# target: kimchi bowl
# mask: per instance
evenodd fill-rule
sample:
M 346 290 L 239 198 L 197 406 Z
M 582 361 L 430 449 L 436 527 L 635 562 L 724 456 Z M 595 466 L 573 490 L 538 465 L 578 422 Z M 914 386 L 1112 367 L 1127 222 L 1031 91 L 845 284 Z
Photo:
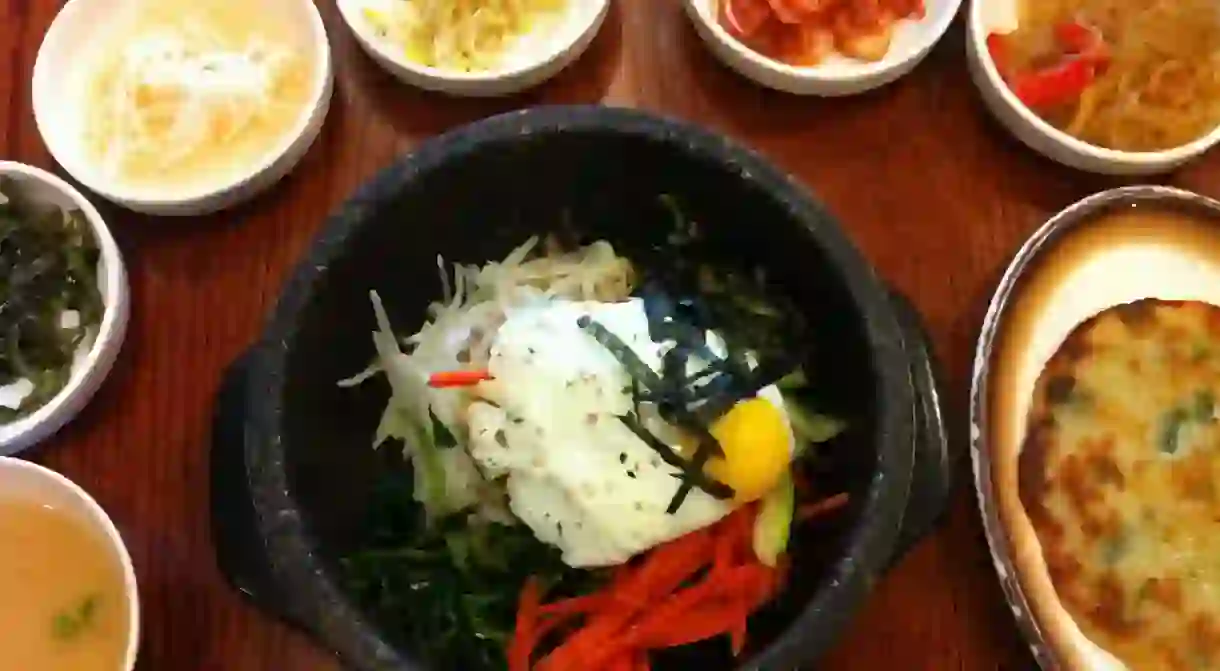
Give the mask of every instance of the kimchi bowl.
M 765 87 L 794 94 L 830 97 L 859 94 L 889 84 L 910 72 L 923 60 L 945 33 L 961 5 L 961 0 L 897 0 L 897 4 L 909 9 L 910 15 L 879 28 L 877 35 L 856 34 L 859 41 L 871 43 L 857 59 L 844 55 L 843 35 L 834 35 L 828 28 L 832 18 L 821 10 L 808 11 L 798 16 L 785 16 L 784 21 L 802 20 L 802 26 L 820 34 L 821 46 L 811 47 L 817 54 L 791 58 L 777 58 L 760 50 L 734 28 L 736 21 L 726 21 L 726 11 L 732 15 L 735 6 L 744 23 L 753 24 L 756 20 L 744 17 L 759 11 L 749 3 L 772 4 L 762 0 L 683 0 L 686 12 L 700 37 L 718 60 L 731 69 Z M 802 1 L 793 5 L 812 6 L 820 3 Z M 832 35 L 838 43 L 838 49 L 830 45 Z M 781 21 L 773 16 L 770 21 Z

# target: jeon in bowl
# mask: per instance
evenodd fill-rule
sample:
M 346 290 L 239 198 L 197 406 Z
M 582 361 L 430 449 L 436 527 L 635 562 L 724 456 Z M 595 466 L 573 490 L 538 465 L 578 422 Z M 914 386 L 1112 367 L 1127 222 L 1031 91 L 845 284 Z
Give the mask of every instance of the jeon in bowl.
M 441 289 L 436 256 L 468 263 L 501 257 L 531 234 L 555 231 L 568 221 L 589 236 L 605 237 L 624 255 L 647 252 L 673 229 L 658 194 L 677 197 L 713 247 L 743 268 L 760 267 L 812 320 L 816 354 L 810 364 L 830 411 L 844 416 L 853 427 L 822 450 L 837 488 L 850 490 L 852 503 L 839 519 L 819 526 L 815 538 L 796 536 L 794 570 L 783 598 L 752 621 L 752 644 L 737 669 L 792 669 L 826 650 L 900 551 L 927 531 L 944 505 L 954 458 L 947 447 L 927 345 L 912 311 L 881 282 L 826 211 L 793 181 L 754 154 L 698 128 L 632 111 L 590 107 L 529 109 L 485 120 L 433 139 L 371 180 L 331 217 L 313 248 L 290 278 L 261 342 L 231 370 L 218 400 L 213 451 L 213 520 L 218 562 L 231 583 L 268 611 L 299 626 L 357 671 L 425 669 L 406 638 L 351 598 L 340 579 L 338 559 L 360 544 L 364 517 L 389 452 L 368 448 L 389 388 L 378 383 L 342 390 L 334 383 L 365 367 L 372 357 L 370 289 L 378 289 L 397 329 L 414 330 Z M 657 662 L 656 668 L 733 669 L 735 662 L 714 647 L 690 647 Z

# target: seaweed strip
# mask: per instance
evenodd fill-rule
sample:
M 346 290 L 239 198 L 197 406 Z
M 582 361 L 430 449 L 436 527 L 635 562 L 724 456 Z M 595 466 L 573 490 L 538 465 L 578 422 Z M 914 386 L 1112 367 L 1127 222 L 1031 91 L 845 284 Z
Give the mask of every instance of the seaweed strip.
M 731 487 L 717 481 L 702 473 L 702 464 L 699 471 L 692 473 L 688 472 L 692 463 L 685 460 L 667 444 L 660 440 L 643 426 L 638 417 L 631 415 L 618 417 L 625 426 L 650 447 L 667 463 L 682 470 L 685 477 L 683 485 L 689 490 L 689 486 L 698 486 L 708 494 L 719 499 L 730 499 L 736 494 Z M 670 515 L 678 508 L 671 503 L 672 510 L 666 510 Z

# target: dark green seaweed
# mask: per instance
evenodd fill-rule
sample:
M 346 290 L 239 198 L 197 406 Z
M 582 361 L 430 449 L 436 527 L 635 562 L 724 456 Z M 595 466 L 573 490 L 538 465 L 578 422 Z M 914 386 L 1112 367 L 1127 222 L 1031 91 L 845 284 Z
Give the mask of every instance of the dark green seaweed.
M 39 208 L 19 198 L 19 194 L 6 183 L 0 182 L 0 387 L 27 378 L 35 387 L 16 409 L 0 406 L 0 421 L 10 421 L 29 414 L 52 399 L 67 384 L 73 359 L 82 342 L 94 331 L 102 318 L 103 306 L 97 283 L 98 246 L 81 211 Z M 79 323 L 71 328 L 62 327 L 61 320 L 65 311 L 77 311 Z

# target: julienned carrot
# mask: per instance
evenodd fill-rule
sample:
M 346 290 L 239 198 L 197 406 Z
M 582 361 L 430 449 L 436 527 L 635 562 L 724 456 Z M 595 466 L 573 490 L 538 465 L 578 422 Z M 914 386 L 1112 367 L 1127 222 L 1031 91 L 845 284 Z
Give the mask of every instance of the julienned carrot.
M 602 594 L 593 594 L 584 596 L 565 599 L 540 606 L 539 613 L 543 618 L 552 617 L 558 617 L 562 618 L 577 614 L 581 614 L 591 612 L 602 607 L 609 601 L 610 597 Z
M 560 671 L 571 668 L 597 669 L 621 650 L 615 639 L 635 615 L 660 598 L 672 592 L 680 585 L 706 566 L 711 554 L 712 538 L 708 530 L 700 530 L 682 536 L 652 550 L 638 567 L 619 572 L 611 590 L 612 604 L 590 619 L 583 628 L 544 658 L 539 667 L 543 671 Z
M 651 609 L 639 622 L 636 628 L 643 630 L 654 628 L 663 628 L 673 619 L 682 617 L 693 609 L 711 601 L 741 599 L 750 601 L 752 596 L 768 590 L 773 580 L 771 569 L 759 563 L 754 563 L 731 568 L 718 575 L 676 592 L 661 603 Z
M 795 517 L 798 522 L 805 522 L 838 509 L 849 503 L 849 493 L 843 492 L 810 504 L 806 504 L 801 506 L 797 509 Z
M 753 529 L 757 515 L 757 506 L 744 506 L 709 528 L 679 537 L 614 570 L 610 582 L 597 593 L 536 607 L 537 619 L 531 626 L 529 617 L 519 621 L 532 635 L 530 651 L 554 629 L 581 619 L 581 626 L 532 668 L 541 671 L 647 671 L 649 649 L 683 645 L 727 634 L 735 656 L 744 650 L 748 617 L 772 598 L 787 575 L 788 563 L 783 555 L 775 568 L 763 565 L 753 553 Z M 844 494 L 814 504 L 817 515 L 845 504 L 848 498 Z
M 465 370 L 463 371 L 445 371 L 431 374 L 428 381 L 429 386 L 435 388 L 443 388 L 471 386 L 493 378 L 487 370 Z
M 730 514 L 717 528 L 715 532 L 713 570 L 718 573 L 744 560 L 752 547 L 753 524 L 757 512 L 753 504 L 742 507 Z
M 526 582 L 520 594 L 515 633 L 507 654 L 509 671 L 528 671 L 530 667 L 530 654 L 535 644 L 534 640 L 537 635 L 536 631 L 538 624 L 541 601 L 541 588 L 536 578 L 531 577 Z
M 736 601 L 728 600 L 701 605 L 696 609 L 688 612 L 678 619 L 633 636 L 631 640 L 634 645 L 646 649 L 676 647 L 712 638 L 732 629 L 740 621 L 744 619 L 742 605 Z
M 654 549 L 645 560 L 614 594 L 615 598 L 638 608 L 643 607 L 659 598 L 671 593 L 680 585 L 708 564 L 712 554 L 713 538 L 706 529 L 689 533 Z
M 746 625 L 749 615 L 771 598 L 778 586 L 777 571 L 764 565 L 755 563 L 735 567 L 719 577 L 686 589 L 675 595 L 643 617 L 629 632 L 628 639 L 632 645 L 644 648 L 656 648 L 683 645 L 729 632 L 734 655 L 739 654 L 744 647 Z

